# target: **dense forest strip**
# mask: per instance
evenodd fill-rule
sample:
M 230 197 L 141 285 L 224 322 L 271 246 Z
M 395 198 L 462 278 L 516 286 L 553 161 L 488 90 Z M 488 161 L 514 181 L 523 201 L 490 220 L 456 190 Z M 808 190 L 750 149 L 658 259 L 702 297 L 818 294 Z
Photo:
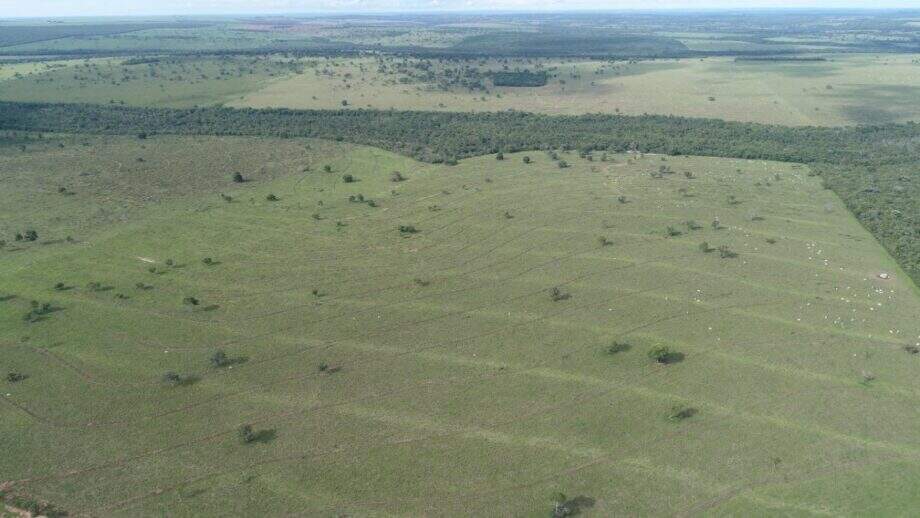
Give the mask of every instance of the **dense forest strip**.
M 221 107 L 181 109 L 131 107 L 102 105 L 0 102 L 0 129 L 70 133 L 224 135 L 322 138 L 370 145 L 405 154 L 424 161 L 453 163 L 456 159 L 490 153 L 543 149 L 604 150 L 618 152 L 633 150 L 674 155 L 695 155 L 808 163 L 901 264 L 920 285 L 920 124 L 913 123 L 839 128 L 790 127 L 655 115 L 638 116 L 604 115 L 556 116 L 519 112 L 467 113 L 359 110 L 234 109 Z

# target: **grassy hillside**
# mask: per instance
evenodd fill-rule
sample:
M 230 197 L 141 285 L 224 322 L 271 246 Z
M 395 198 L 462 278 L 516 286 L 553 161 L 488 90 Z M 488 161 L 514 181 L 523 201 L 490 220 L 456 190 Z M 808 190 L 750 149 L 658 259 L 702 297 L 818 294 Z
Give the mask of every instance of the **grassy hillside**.
M 420 163 L 379 149 L 311 140 L 216 137 L 77 137 L 44 138 L 0 153 L 4 233 L 36 230 L 36 241 L 9 241 L 0 252 L 0 372 L 5 377 L 0 406 L 0 485 L 10 494 L 54 503 L 74 514 L 113 515 L 289 514 L 304 515 L 548 515 L 556 491 L 587 515 L 905 514 L 915 507 L 920 454 L 915 405 L 920 357 L 904 349 L 920 342 L 920 297 L 889 256 L 804 166 L 760 161 L 650 155 L 509 153 L 462 160 L 456 167 Z M 659 346 L 670 349 L 658 362 L 649 356 Z

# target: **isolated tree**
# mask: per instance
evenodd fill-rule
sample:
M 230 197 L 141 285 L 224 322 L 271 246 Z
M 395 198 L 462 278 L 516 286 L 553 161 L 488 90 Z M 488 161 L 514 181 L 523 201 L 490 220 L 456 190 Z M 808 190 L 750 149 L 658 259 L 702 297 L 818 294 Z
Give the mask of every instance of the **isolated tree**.
M 329 173 L 333 170 L 332 169 L 331 165 L 327 164 L 323 166 L 323 170 L 327 173 Z
M 597 240 L 600 246 L 603 247 L 609 246 L 613 243 L 605 236 L 599 236 Z
M 232 175 L 232 178 L 233 182 L 238 183 L 244 183 L 245 179 L 241 173 L 237 172 Z
M 395 171 L 391 174 L 390 178 L 392 182 L 401 182 L 405 180 L 406 179 L 399 171 Z
M 528 156 L 524 156 L 522 159 L 523 163 L 526 164 L 530 164 L 531 162 L 531 158 Z
M 622 195 L 619 195 L 617 199 L 619 203 L 624 204 L 628 201 L 626 196 Z
M 202 263 L 205 265 L 210 266 L 214 264 L 215 263 L 213 259 L 210 257 L 206 257 L 202 259 Z
M 667 229 L 667 235 L 671 237 L 681 236 L 682 232 L 676 228 L 672 226 L 668 226 Z
M 344 183 L 352 183 L 356 181 L 356 179 L 353 175 L 349 174 L 342 175 L 342 179 Z
M 712 251 L 713 250 L 710 246 L 708 242 L 704 241 L 700 243 L 699 247 L 700 251 L 704 253 L 708 253 Z
M 496 155 L 496 160 L 498 160 L 500 161 L 504 160 L 504 155 L 502 152 L 498 152 Z
M 272 202 L 278 201 L 281 199 L 274 194 L 270 194 L 266 196 L 266 200 Z
M 723 244 L 718 247 L 720 258 L 732 258 L 737 257 L 737 253 L 733 252 L 728 246 Z

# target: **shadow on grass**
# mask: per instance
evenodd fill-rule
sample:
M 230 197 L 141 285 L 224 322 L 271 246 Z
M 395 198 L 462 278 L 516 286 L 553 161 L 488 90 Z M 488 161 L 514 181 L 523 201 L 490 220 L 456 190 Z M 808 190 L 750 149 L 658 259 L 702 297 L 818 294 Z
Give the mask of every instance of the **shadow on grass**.
M 255 433 L 251 441 L 254 443 L 267 444 L 275 440 L 277 436 L 277 433 L 275 429 L 263 429 L 265 430 L 260 430 Z

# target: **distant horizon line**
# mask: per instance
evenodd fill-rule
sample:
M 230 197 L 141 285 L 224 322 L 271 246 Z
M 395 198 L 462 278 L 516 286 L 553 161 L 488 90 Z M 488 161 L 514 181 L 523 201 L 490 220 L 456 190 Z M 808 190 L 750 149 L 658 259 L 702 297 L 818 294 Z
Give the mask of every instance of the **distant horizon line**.
M 450 9 L 352 10 L 280 11 L 238 11 L 216 12 L 177 13 L 146 13 L 90 14 L 83 15 L 75 14 L 10 16 L 0 13 L 0 22 L 15 20 L 42 20 L 108 18 L 145 18 L 167 17 L 176 18 L 242 16 L 377 16 L 465 14 L 470 15 L 506 15 L 590 13 L 723 13 L 766 12 L 859 12 L 866 13 L 915 12 L 920 13 L 920 7 L 814 7 L 800 6 L 780 7 L 774 6 L 746 7 L 708 7 L 686 8 L 679 7 L 639 8 L 623 8 L 611 9 L 601 8 L 541 9 Z

